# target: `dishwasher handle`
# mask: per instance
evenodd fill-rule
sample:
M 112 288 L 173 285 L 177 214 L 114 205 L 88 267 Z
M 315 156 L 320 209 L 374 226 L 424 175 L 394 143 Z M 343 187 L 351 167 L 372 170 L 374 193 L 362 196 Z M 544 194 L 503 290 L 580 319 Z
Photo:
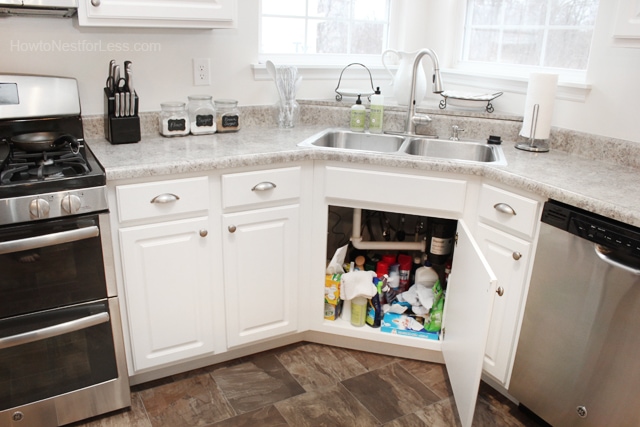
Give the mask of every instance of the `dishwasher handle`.
M 630 266 L 619 261 L 615 260 L 608 255 L 606 247 L 596 244 L 595 243 L 594 249 L 597 256 L 603 261 L 614 267 L 622 269 L 635 275 L 640 275 L 640 269 Z

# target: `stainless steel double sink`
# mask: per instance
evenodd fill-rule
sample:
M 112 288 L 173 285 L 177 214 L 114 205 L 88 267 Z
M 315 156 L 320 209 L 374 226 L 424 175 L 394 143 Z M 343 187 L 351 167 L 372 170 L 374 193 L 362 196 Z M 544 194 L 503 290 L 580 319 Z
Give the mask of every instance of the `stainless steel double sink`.
M 348 152 L 352 151 L 369 152 L 443 159 L 465 162 L 484 163 L 499 165 L 507 165 L 501 146 L 471 141 L 454 141 L 420 136 L 406 135 L 376 134 L 353 132 L 342 129 L 327 129 L 298 144 L 297 146 Z

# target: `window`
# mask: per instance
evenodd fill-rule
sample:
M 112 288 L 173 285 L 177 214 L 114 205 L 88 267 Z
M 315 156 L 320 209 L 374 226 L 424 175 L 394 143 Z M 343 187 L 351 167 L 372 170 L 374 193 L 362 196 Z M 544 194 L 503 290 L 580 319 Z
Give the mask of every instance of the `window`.
M 388 35 L 389 19 L 389 0 L 261 0 L 261 34 L 260 53 L 270 55 L 274 54 L 291 55 L 379 55 L 386 48 Z
M 462 58 L 463 63 L 491 63 L 525 68 L 538 67 L 582 71 L 586 71 L 599 0 L 468 0 Z

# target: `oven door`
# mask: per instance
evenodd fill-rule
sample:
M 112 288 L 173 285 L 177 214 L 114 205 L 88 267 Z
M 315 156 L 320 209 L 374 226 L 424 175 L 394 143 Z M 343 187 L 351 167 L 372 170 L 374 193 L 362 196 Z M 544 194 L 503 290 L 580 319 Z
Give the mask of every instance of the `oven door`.
M 119 321 L 119 309 L 116 297 L 0 320 L 0 426 L 5 421 L 16 422 L 15 426 L 24 425 L 61 425 L 131 405 L 122 346 L 121 325 Z
M 99 215 L 87 215 L 82 216 L 0 227 L 0 319 L 42 310 L 106 298 L 107 290 L 100 232 Z

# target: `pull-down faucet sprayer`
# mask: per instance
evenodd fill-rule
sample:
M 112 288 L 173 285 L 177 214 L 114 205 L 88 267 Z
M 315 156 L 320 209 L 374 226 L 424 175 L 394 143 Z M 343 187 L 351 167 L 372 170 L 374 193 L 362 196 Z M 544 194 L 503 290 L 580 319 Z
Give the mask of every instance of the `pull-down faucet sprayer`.
M 433 93 L 441 93 L 443 90 L 442 85 L 442 81 L 439 69 L 439 63 L 437 55 L 435 52 L 429 49 L 422 49 L 417 54 L 414 61 L 412 72 L 411 86 L 408 111 L 405 126 L 405 134 L 415 134 L 416 124 L 427 122 L 431 120 L 427 115 L 418 115 L 415 113 L 416 107 L 415 92 L 416 88 L 417 74 L 418 67 L 420 62 L 425 55 L 429 56 L 433 65 L 433 77 L 432 81 L 433 87 Z

